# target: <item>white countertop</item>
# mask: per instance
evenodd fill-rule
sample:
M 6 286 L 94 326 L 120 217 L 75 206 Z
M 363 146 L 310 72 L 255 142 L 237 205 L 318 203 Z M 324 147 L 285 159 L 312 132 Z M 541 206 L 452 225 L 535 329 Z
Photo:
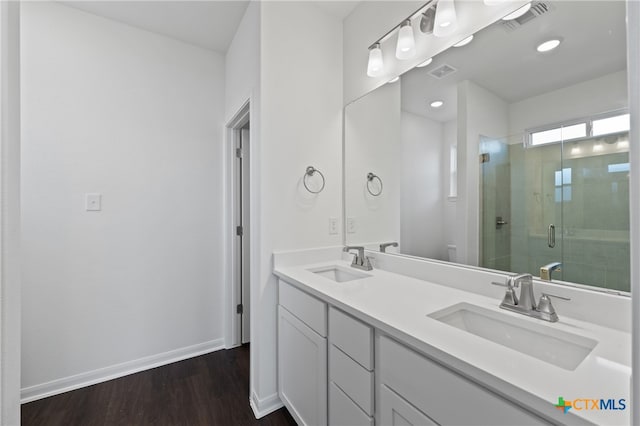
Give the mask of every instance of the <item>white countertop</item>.
M 560 322 L 551 323 L 499 309 L 500 300 L 377 269 L 365 272 L 371 277 L 339 283 L 315 274 L 307 269 L 333 265 L 351 268 L 347 261 L 331 261 L 297 266 L 276 266 L 275 274 L 286 281 L 359 318 L 377 328 L 396 337 L 428 355 L 439 359 L 453 369 L 484 384 L 491 389 L 515 402 L 522 401 L 525 405 L 562 423 L 578 423 L 582 420 L 602 425 L 609 424 L 621 425 L 630 423 L 631 334 L 621 331 L 566 317 L 559 311 Z M 503 314 L 596 340 L 598 344 L 574 371 L 569 371 L 443 323 L 426 315 L 461 302 L 469 303 Z M 584 399 L 626 399 L 627 410 L 570 410 L 568 415 L 553 407 L 561 395 L 565 400 Z

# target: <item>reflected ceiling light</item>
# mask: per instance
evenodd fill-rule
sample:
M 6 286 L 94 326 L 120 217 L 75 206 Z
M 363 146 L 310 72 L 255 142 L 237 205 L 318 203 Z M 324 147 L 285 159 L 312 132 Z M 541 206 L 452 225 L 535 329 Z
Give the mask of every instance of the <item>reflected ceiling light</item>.
M 420 23 L 420 29 L 422 33 L 427 34 L 432 34 L 434 27 L 436 10 L 435 6 L 431 7 L 424 12 L 423 11 L 422 17 Z
M 621 140 L 617 142 L 616 147 L 618 149 L 628 149 L 629 147 L 629 141 L 627 140 Z
M 369 50 L 369 57 L 367 69 L 367 75 L 371 77 L 377 77 L 381 76 L 384 72 L 384 64 L 382 56 L 382 52 L 379 43 L 375 43 Z
M 506 21 L 515 19 L 523 15 L 530 10 L 531 6 L 532 6 L 532 2 L 530 2 L 519 8 L 513 12 L 503 17 L 504 18 L 501 19 Z
M 437 100 L 432 102 L 431 101 L 430 106 L 433 108 L 439 108 L 443 106 L 444 104 L 445 103 L 441 100 Z
M 439 0 L 436 7 L 435 20 L 433 34 L 438 37 L 445 37 L 455 32 L 457 25 L 457 17 L 454 2 L 454 0 Z
M 400 80 L 398 79 L 401 77 L 397 76 L 388 81 L 390 83 L 394 83 Z
M 426 66 L 430 64 L 433 60 L 433 58 L 428 58 L 428 59 L 424 61 L 417 65 L 416 66 L 417 68 L 421 68 Z
M 593 152 L 599 152 L 603 151 L 603 145 L 601 143 L 597 143 L 593 145 Z
M 473 40 L 474 36 L 475 35 L 471 35 L 469 36 L 457 43 L 452 46 L 455 47 L 460 47 L 464 46 L 468 44 Z
M 539 44 L 536 48 L 537 51 L 541 53 L 548 52 L 556 48 L 560 45 L 561 41 L 559 38 L 555 38 L 543 42 Z
M 401 24 L 399 32 L 396 49 L 396 57 L 402 60 L 409 59 L 415 56 L 416 52 L 414 36 L 411 21 L 408 19 Z
M 571 150 L 571 155 L 576 155 L 581 153 L 581 148 L 578 146 L 573 146 Z

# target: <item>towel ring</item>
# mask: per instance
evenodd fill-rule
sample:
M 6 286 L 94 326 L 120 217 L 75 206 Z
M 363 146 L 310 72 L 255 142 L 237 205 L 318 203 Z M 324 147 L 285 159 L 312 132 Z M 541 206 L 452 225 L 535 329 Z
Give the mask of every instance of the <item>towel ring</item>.
M 383 183 L 380 177 L 371 172 L 370 171 L 367 175 L 367 180 L 366 184 L 367 190 L 372 196 L 380 196 L 383 190 Z M 374 193 L 371 189 L 370 184 L 376 178 L 379 182 L 380 187 L 379 191 L 375 192 Z
M 306 169 L 305 173 L 303 176 L 303 184 L 306 190 L 313 194 L 317 194 L 319 193 L 324 189 L 325 185 L 325 178 L 322 172 L 312 166 L 308 166 Z M 312 176 L 316 173 L 318 173 L 322 179 L 322 184 L 320 188 L 317 191 L 311 190 L 307 184 L 307 178 Z

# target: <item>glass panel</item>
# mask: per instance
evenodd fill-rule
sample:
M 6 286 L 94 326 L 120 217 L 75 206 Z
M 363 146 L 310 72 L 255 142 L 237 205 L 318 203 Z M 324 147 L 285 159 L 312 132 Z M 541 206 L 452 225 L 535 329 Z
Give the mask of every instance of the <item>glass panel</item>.
M 563 173 L 563 192 L 563 206 L 563 226 L 562 233 L 563 243 L 562 276 L 563 280 L 624 291 L 630 290 L 629 214 L 629 171 L 628 132 L 619 135 L 599 136 L 565 144 L 563 168 L 573 170 L 570 181 Z M 614 130 L 615 119 L 609 127 Z M 594 120 L 594 133 L 598 120 Z

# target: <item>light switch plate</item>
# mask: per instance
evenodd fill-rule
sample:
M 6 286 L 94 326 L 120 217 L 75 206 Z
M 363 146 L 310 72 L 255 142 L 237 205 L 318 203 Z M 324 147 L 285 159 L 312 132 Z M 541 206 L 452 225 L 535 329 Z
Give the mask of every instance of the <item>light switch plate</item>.
M 86 193 L 85 196 L 85 207 L 86 211 L 101 211 L 101 194 L 99 193 Z

